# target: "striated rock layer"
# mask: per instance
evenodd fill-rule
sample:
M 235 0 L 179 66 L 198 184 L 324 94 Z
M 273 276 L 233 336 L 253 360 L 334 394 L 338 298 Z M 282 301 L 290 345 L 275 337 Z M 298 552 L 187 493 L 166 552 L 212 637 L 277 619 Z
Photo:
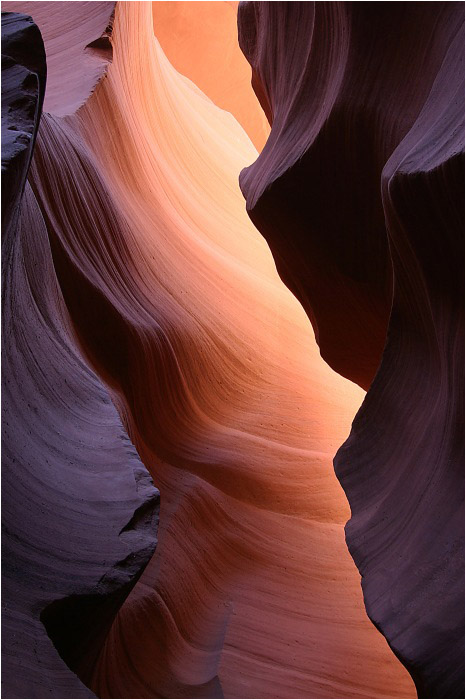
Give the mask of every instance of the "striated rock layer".
M 351 420 L 363 397 L 361 390 L 323 363 L 304 312 L 279 279 L 268 247 L 247 217 L 237 179 L 241 166 L 257 158 L 257 152 L 233 116 L 215 106 L 200 90 L 171 66 L 153 33 L 151 2 L 118 3 L 112 32 L 113 60 L 106 76 L 83 107 L 74 116 L 43 115 L 28 180 L 50 241 L 54 268 L 79 347 L 109 391 L 132 440 L 162 495 L 157 552 L 120 610 L 96 655 L 86 661 L 81 640 L 64 644 L 55 628 L 62 611 L 54 607 L 42 616 L 50 635 L 81 679 L 101 697 L 414 697 L 413 682 L 366 616 L 357 571 L 345 546 L 343 524 L 349 516 L 347 502 L 332 469 L 332 456 L 348 434 Z M 50 17 L 61 9 L 49 4 Z
M 2 14 L 2 169 L 3 178 L 2 305 L 2 695 L 9 698 L 94 697 L 69 669 L 76 671 L 84 666 L 89 674 L 109 625 L 155 549 L 158 506 L 158 494 L 127 436 L 106 389 L 84 361 L 77 345 L 53 266 L 47 229 L 31 188 L 25 181 L 39 121 L 45 86 L 45 54 L 40 32 L 30 17 L 9 13 Z
M 82 2 L 59 0 L 52 7 L 50 2 L 39 1 L 23 2 L 16 0 L 9 0 L 2 4 L 3 9 L 31 15 L 40 30 L 45 45 L 47 62 L 47 86 L 44 105 L 44 110 L 59 116 L 71 115 L 85 102 L 105 72 L 108 62 L 111 58 L 111 47 L 109 38 L 115 2 Z
M 45 51 L 39 30 L 30 18 L 6 11 L 2 16 L 2 174 L 3 178 L 2 197 L 2 238 L 11 237 L 18 224 L 21 199 L 31 158 L 45 92 L 46 72 Z
M 252 67 L 254 88 L 272 124 L 271 135 L 256 162 L 241 173 L 240 181 L 250 215 L 271 246 L 280 275 L 302 303 L 313 324 L 322 356 L 340 373 L 370 390 L 353 424 L 351 436 L 337 454 L 334 467 L 350 501 L 352 516 L 346 528 L 348 545 L 361 573 L 367 613 L 412 674 L 420 697 L 464 698 L 464 401 L 463 184 L 464 160 L 464 6 L 458 3 L 240 3 L 238 23 L 240 44 Z

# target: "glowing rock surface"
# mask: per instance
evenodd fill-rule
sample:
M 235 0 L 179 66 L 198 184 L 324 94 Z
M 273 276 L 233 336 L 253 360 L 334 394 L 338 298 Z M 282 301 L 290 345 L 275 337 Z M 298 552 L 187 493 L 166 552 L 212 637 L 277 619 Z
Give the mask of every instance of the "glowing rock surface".
M 60 579 L 70 580 L 74 569 L 83 577 L 79 595 L 98 593 L 103 576 L 107 605 L 93 607 L 94 624 L 73 637 L 59 626 L 66 615 L 54 603 L 74 589 L 60 590 L 47 578 L 44 596 L 28 585 L 28 602 L 18 601 L 19 616 L 31 604 L 39 617 L 57 651 L 83 684 L 56 657 L 48 678 L 61 677 L 60 698 L 93 693 L 101 697 L 276 697 L 361 698 L 416 697 L 412 679 L 366 615 L 358 572 L 345 544 L 344 525 L 350 515 L 347 499 L 335 475 L 331 460 L 348 435 L 365 392 L 332 370 L 322 358 L 306 313 L 279 278 L 270 249 L 249 218 L 238 182 L 239 171 L 259 158 L 255 147 L 268 131 L 244 81 L 246 66 L 232 37 L 230 57 L 213 43 L 209 60 L 202 54 L 206 25 L 229 37 L 236 3 L 215 3 L 194 13 L 191 4 L 132 2 L 113 3 L 8 3 L 11 9 L 31 13 L 44 37 L 48 74 L 44 105 L 21 211 L 21 240 L 42 247 L 43 271 L 54 299 L 53 314 L 40 312 L 44 338 L 58 333 L 60 354 L 44 345 L 42 362 L 27 360 L 11 374 L 20 378 L 27 369 L 35 383 L 56 373 L 53 396 L 62 408 L 52 415 L 39 405 L 38 422 L 67 437 L 59 451 L 49 439 L 42 448 L 48 474 L 36 469 L 33 478 L 41 482 L 41 506 L 61 523 L 72 521 L 65 566 L 53 560 L 59 548 L 18 505 L 15 527 L 25 519 L 44 545 L 43 558 Z M 31 698 L 38 633 L 33 639 L 21 692 Z M 71 468 L 67 450 L 76 444 L 80 461 L 92 451 L 93 469 Z M 176 40 L 169 29 L 172 21 L 191 25 L 189 47 Z M 209 75 L 208 62 L 217 59 L 220 66 L 232 70 L 224 84 Z M 19 307 L 27 297 L 20 277 L 7 281 Z M 79 522 L 85 525 L 80 544 L 92 565 L 74 563 L 82 554 L 72 535 Z M 157 495 L 144 468 L 161 494 L 156 551 L 140 576 L 155 541 Z M 66 480 L 68 499 L 57 497 L 60 476 L 70 471 L 75 481 Z M 32 582 L 40 563 L 29 558 L 21 577 Z M 22 258 L 32 265 L 39 253 L 26 248 Z M 71 82 L 59 94 L 65 65 Z M 137 560 L 122 558 L 123 549 Z M 13 655 L 22 665 L 20 648 Z M 97 532 L 91 548 L 87 538 Z

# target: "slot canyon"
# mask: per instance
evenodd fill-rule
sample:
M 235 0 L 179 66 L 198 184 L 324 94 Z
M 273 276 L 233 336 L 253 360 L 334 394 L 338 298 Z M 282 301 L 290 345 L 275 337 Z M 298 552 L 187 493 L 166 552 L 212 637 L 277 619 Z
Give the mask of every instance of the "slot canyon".
M 49 2 L 3 1 L 2 5 L 2 698 L 464 698 L 464 3 L 454 2 Z

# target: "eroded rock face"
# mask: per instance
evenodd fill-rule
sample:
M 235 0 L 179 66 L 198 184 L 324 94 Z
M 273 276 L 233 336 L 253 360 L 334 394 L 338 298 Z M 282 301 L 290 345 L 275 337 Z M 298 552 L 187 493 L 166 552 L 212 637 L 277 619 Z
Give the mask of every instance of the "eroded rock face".
M 162 506 L 157 551 L 111 626 L 96 659 L 76 659 L 56 621 L 76 619 L 79 608 L 51 604 L 41 617 L 69 664 L 102 697 L 339 697 L 413 697 L 414 689 L 409 675 L 368 620 L 364 609 L 358 574 L 345 545 L 343 526 L 350 511 L 332 468 L 333 455 L 346 436 L 363 395 L 361 389 L 332 371 L 321 359 L 306 315 L 278 277 L 269 248 L 247 217 L 237 179 L 241 166 L 256 159 L 258 153 L 232 115 L 219 109 L 171 66 L 154 34 L 151 3 L 117 4 L 112 36 L 113 59 L 106 75 L 83 108 L 70 118 L 44 114 L 28 179 L 47 231 L 59 286 L 78 344 L 98 377 L 104 381 L 133 442 L 161 492 Z M 85 598 L 80 609 L 91 610 L 95 598 Z M 87 630 L 79 629 L 79 639 L 86 639 Z
M 44 111 L 63 116 L 74 114 L 86 101 L 104 74 L 111 56 L 110 38 L 115 2 L 51 2 L 45 1 L 23 2 L 16 0 L 9 0 L 3 4 L 4 8 L 14 12 L 21 12 L 31 16 L 33 20 L 40 29 L 45 47 L 47 63 L 47 86 L 44 104 Z
M 155 549 L 159 496 L 128 438 L 106 389 L 82 358 L 56 278 L 46 226 L 30 186 L 25 182 L 40 117 L 45 85 L 45 56 L 40 32 L 29 17 L 7 12 L 2 18 L 2 49 L 6 57 L 2 64 L 2 106 L 5 112 L 2 122 L 3 225 L 2 264 L 2 676 L 4 697 L 94 697 L 62 660 L 85 681 L 112 620 Z M 89 608 L 89 597 L 98 603 Z
M 17 225 L 20 204 L 41 112 L 45 92 L 46 72 L 45 52 L 40 32 L 30 17 L 11 12 L 3 12 L 2 17 L 2 175 L 3 179 L 2 194 L 2 235 L 7 236 Z
M 348 434 L 364 392 L 322 361 L 306 313 L 279 280 L 269 248 L 247 217 L 237 181 L 240 168 L 258 155 L 234 117 L 219 108 L 169 63 L 157 38 L 157 13 L 146 3 L 118 3 L 113 24 L 113 3 L 26 3 L 43 32 L 50 80 L 29 173 L 44 84 L 39 72 L 24 120 L 26 139 L 12 211 L 17 214 L 4 243 L 4 476 L 4 627 L 4 677 L 9 697 L 88 697 L 93 692 L 102 697 L 414 697 L 411 677 L 366 616 L 358 574 L 343 539 L 349 506 L 332 468 L 333 456 Z M 442 394 L 431 408 L 429 459 L 442 421 L 444 442 L 437 442 L 430 503 L 454 500 L 436 484 L 452 424 L 442 411 L 451 376 L 446 356 L 425 354 L 426 338 L 411 319 L 426 302 L 422 252 L 407 202 L 417 201 L 412 186 L 434 188 L 456 181 L 456 142 L 442 146 L 456 122 L 454 96 L 432 97 L 441 61 L 425 37 L 431 32 L 434 48 L 454 40 L 453 11 L 439 4 L 426 17 L 412 5 L 396 10 L 397 31 L 387 7 L 321 3 L 313 16 L 310 3 L 260 3 L 256 11 L 274 28 L 275 54 L 285 60 L 286 76 L 267 58 L 267 84 L 255 61 L 253 82 L 273 128 L 255 183 L 254 165 L 241 183 L 252 188 L 252 216 L 284 233 L 280 255 L 269 238 L 281 271 L 286 268 L 310 315 L 316 299 L 325 299 L 314 317 L 322 352 L 340 371 L 363 386 L 369 385 L 380 361 L 395 277 L 393 324 L 396 348 L 418 346 L 416 370 L 428 359 L 430 374 L 416 378 L 405 352 L 389 361 L 382 399 L 376 392 L 378 375 L 337 464 L 354 512 L 348 541 L 365 577 L 367 609 L 401 658 L 421 659 L 414 620 L 387 613 L 386 602 L 404 608 L 439 592 L 399 564 L 400 540 L 406 551 L 406 567 L 422 567 L 422 545 L 437 551 L 431 510 L 426 517 L 425 462 L 405 463 L 405 440 L 419 439 L 416 390 L 429 397 L 435 371 Z M 339 197 L 344 174 L 353 188 L 343 200 L 354 241 L 341 251 L 336 194 L 328 237 L 306 250 L 306 187 L 311 173 L 321 201 L 317 231 L 325 231 L 332 174 Z M 401 89 L 405 111 L 385 107 L 398 82 L 384 63 L 393 53 L 404 66 L 404 54 L 394 37 L 413 35 L 412 85 Z M 324 155 L 336 138 L 345 163 L 321 181 L 310 153 L 309 128 Z M 451 309 L 457 290 L 453 273 L 439 305 L 435 330 L 453 328 Z M 353 124 L 370 142 L 340 136 L 339 117 L 324 139 L 347 76 L 354 76 L 340 107 L 349 135 Z M 447 217 L 435 196 L 425 226 L 444 226 L 453 241 L 453 205 Z M 243 43 L 252 51 L 259 36 L 264 57 L 272 44 L 251 23 L 249 6 Z M 423 655 L 417 686 L 426 688 L 427 656 L 442 648 L 436 636 Z M 320 275 L 313 291 L 294 271 L 296 261 Z M 159 497 L 138 455 L 163 494 L 159 541 L 153 557 Z M 447 692 L 433 663 L 429 691 Z M 383 432 L 403 415 L 403 440 Z M 294 236 L 288 217 L 302 237 L 289 263 L 285 260 Z M 369 76 L 367 92 L 353 105 L 361 75 Z M 401 413 L 400 380 L 413 390 Z M 445 640 L 455 643 L 445 601 Z M 370 47 L 354 39 L 375 27 Z M 391 508 L 380 530 L 378 517 L 385 501 Z M 417 132 L 439 151 L 418 147 Z M 353 162 L 360 163 L 360 182 L 351 180 Z M 403 588 L 406 576 L 425 598 Z M 409 471 L 409 489 L 393 487 Z M 374 50 L 383 78 L 372 75 Z M 443 277 L 431 277 L 429 296 L 434 293 Z M 452 90 L 457 70 L 445 62 Z M 438 108 L 422 110 L 429 94 Z M 397 280 L 414 285 L 406 295 Z M 446 538 L 453 528 L 439 518 Z M 420 163 L 429 176 L 417 179 Z M 381 468 L 393 457 L 391 472 Z
M 239 42 L 252 66 L 254 86 L 272 121 L 271 135 L 258 160 L 241 174 L 240 182 L 251 218 L 269 242 L 282 278 L 301 301 L 313 324 L 322 356 L 339 372 L 370 390 L 357 416 L 350 437 L 336 456 L 335 469 L 351 504 L 352 516 L 346 529 L 349 548 L 360 570 L 368 614 L 414 677 L 420 697 L 464 697 L 464 526 L 463 369 L 464 365 L 463 242 L 464 90 L 463 86 L 464 8 L 458 3 L 240 3 Z

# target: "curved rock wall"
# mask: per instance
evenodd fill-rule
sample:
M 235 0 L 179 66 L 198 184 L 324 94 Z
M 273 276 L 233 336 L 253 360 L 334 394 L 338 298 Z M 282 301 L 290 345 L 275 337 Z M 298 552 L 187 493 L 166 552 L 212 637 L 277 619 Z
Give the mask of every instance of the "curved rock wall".
M 251 697 L 413 697 L 411 679 L 366 617 L 357 572 L 345 547 L 343 525 L 348 516 L 347 502 L 332 470 L 332 457 L 349 432 L 351 420 L 363 397 L 360 389 L 333 372 L 321 359 L 305 313 L 279 280 L 270 251 L 246 215 L 237 177 L 242 166 L 258 157 L 247 136 L 232 116 L 221 110 L 170 65 L 153 34 L 151 3 L 118 3 L 112 33 L 113 59 L 106 77 L 75 116 L 43 115 L 29 180 L 50 240 L 55 272 L 79 347 L 107 388 L 131 438 L 160 491 L 162 507 L 156 554 L 115 618 L 97 659 L 86 660 L 56 629 L 64 611 L 55 605 L 43 612 L 43 622 L 70 665 L 97 695 L 115 697 Z
M 138 450 L 163 495 L 158 553 L 114 623 L 91 683 L 97 695 L 193 697 L 293 694 L 308 696 L 412 694 L 409 680 L 364 616 L 358 589 L 358 579 L 346 553 L 341 526 L 348 508 L 331 470 L 331 457 L 347 431 L 362 392 L 330 371 L 320 359 L 304 313 L 278 280 L 268 248 L 247 219 L 236 178 L 242 165 L 257 155 L 233 117 L 219 110 L 171 67 L 154 38 L 147 3 L 117 5 L 113 37 L 113 62 L 106 79 L 73 123 L 46 119 L 40 134 L 31 181 L 49 226 L 58 277 L 82 344 L 100 375 L 106 378 Z M 365 662 L 369 670 L 363 680 L 352 670 Z
M 269 140 L 255 163 L 242 172 L 240 180 L 250 216 L 269 242 L 281 275 L 303 304 L 313 324 L 322 355 L 338 372 L 370 389 L 353 425 L 351 436 L 338 453 L 334 466 L 351 504 L 352 517 L 346 528 L 348 546 L 361 572 L 367 612 L 414 677 L 420 697 L 464 697 L 464 414 L 463 407 L 464 325 L 463 284 L 464 182 L 464 6 L 456 3 L 240 3 L 239 41 L 251 65 L 259 99 L 265 102 L 273 123 Z
M 253 67 L 252 83 L 272 128 L 260 157 L 236 118 L 246 120 L 247 91 L 235 86 L 235 70 L 245 71 L 236 54 L 222 56 L 212 43 L 212 54 L 234 74 L 221 84 L 210 75 L 205 60 L 187 62 L 186 46 L 172 38 L 170 6 L 139 2 L 103 3 L 11 3 L 11 9 L 29 11 L 44 35 L 48 87 L 39 32 L 6 62 L 11 143 L 18 144 L 1 163 L 16 174 L 6 198 L 8 219 L 4 244 L 4 472 L 4 682 L 9 697 L 244 697 L 395 698 L 416 696 L 406 665 L 423 697 L 450 697 L 461 690 L 458 610 L 461 581 L 459 434 L 462 430 L 457 363 L 462 354 L 459 257 L 461 130 L 459 105 L 461 14 L 458 3 L 247 3 L 239 8 L 240 41 Z M 363 577 L 364 604 L 359 574 L 345 544 L 344 527 L 350 508 L 331 465 L 362 401 L 352 432 L 334 462 L 352 508 L 346 539 Z M 228 37 L 233 3 L 213 3 L 212 14 Z M 178 3 L 176 16 L 198 27 L 202 16 Z M 238 100 L 233 116 L 216 106 L 234 90 Z M 248 219 L 238 181 L 239 171 L 250 162 L 240 179 L 250 216 L 267 238 L 267 243 Z M 148 473 L 161 492 L 160 526 L 154 555 L 159 499 Z M 200 52 L 201 27 L 191 43 Z M 245 125 L 255 134 L 258 114 Z M 305 307 L 282 284 L 278 272 Z
M 2 83 L 4 119 L 2 126 L 3 221 L 2 262 L 2 678 L 4 697 L 94 697 L 67 666 L 78 672 L 81 662 L 90 670 L 101 645 L 102 636 L 155 549 L 158 495 L 126 434 L 105 387 L 85 362 L 79 351 L 55 273 L 46 226 L 29 183 L 21 200 L 45 89 L 45 58 L 40 33 L 29 17 L 8 12 L 2 16 Z M 99 600 L 100 619 L 90 602 Z M 59 616 L 54 613 L 55 605 L 62 607 Z M 146 518 L 137 517 L 141 506 Z M 78 651 L 69 653 L 69 644 Z
M 2 7 L 7 10 L 31 15 L 40 30 L 45 46 L 47 61 L 47 86 L 44 105 L 44 111 L 60 116 L 70 115 L 83 105 L 105 72 L 108 62 L 111 58 L 111 47 L 109 39 L 113 17 L 115 2 L 62 2 L 55 7 L 46 1 L 35 1 L 8 0 Z
M 220 1 L 213 4 L 209 1 L 200 0 L 195 2 L 189 1 L 156 0 L 152 6 L 155 33 L 167 58 L 177 71 L 191 80 L 208 97 L 219 107 L 231 113 L 241 125 L 259 151 L 262 149 L 270 132 L 270 127 L 251 86 L 249 66 L 238 45 L 237 32 L 237 1 Z

